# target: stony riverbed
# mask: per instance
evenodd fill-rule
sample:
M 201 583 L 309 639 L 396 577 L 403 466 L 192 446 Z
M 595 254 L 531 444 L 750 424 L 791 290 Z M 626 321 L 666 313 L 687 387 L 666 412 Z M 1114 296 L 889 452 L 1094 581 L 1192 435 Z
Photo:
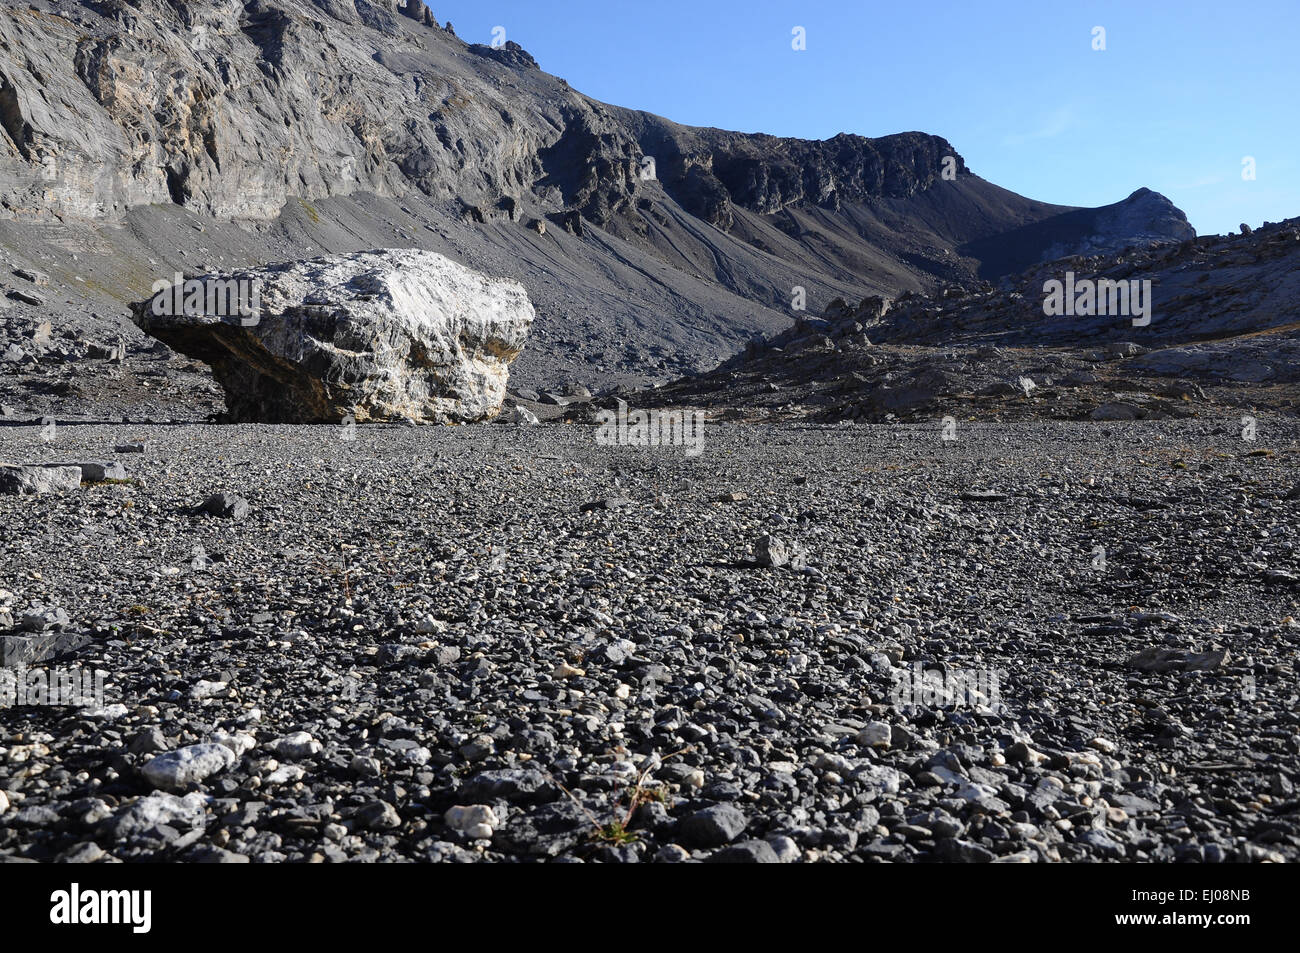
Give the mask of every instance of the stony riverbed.
M 0 709 L 0 859 L 276 861 L 845 861 L 1296 860 L 1300 855 L 1297 779 L 1300 424 L 1265 417 L 1247 442 L 1234 415 L 1223 420 L 963 426 L 951 441 L 935 426 L 709 426 L 704 452 L 596 445 L 591 426 L 366 427 L 62 425 L 48 442 L 33 425 L 0 427 L 0 461 L 22 463 L 117 459 L 128 478 L 42 496 L 0 496 L 0 631 L 13 662 L 47 644 L 67 652 L 26 672 L 79 667 L 105 672 L 103 698 L 91 707 L 32 705 Z M 247 501 L 223 516 L 199 507 L 218 492 Z

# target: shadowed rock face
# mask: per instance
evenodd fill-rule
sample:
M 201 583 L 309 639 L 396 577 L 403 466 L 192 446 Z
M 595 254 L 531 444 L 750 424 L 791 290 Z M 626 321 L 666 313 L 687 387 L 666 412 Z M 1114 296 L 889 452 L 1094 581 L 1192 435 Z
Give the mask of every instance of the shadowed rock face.
M 1117 253 L 1129 246 L 1163 244 L 1194 239 L 1197 235 L 1183 212 L 1161 194 L 1142 187 L 1124 200 L 1108 206 L 1070 210 L 997 236 L 969 243 L 961 250 L 980 261 L 980 275 L 991 278 L 1025 270 L 1043 262 L 1074 255 L 1107 255 Z
M 316 259 L 220 276 L 220 281 L 251 282 L 260 297 L 260 312 L 253 318 L 236 314 L 172 313 L 167 291 L 134 306 L 135 321 L 143 330 L 181 352 L 209 364 L 225 392 L 229 417 L 234 421 L 290 423 L 409 419 L 434 422 L 472 422 L 497 416 L 504 398 L 509 366 L 522 349 L 535 314 L 523 287 L 513 282 L 489 278 L 429 251 L 386 250 Z

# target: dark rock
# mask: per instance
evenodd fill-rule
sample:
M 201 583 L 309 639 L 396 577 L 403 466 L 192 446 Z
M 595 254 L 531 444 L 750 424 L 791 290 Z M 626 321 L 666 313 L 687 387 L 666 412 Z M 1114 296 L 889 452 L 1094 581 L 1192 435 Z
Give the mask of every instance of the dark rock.
M 780 863 L 776 852 L 768 842 L 761 840 L 748 840 L 737 844 L 717 850 L 705 858 L 705 863 Z
M 250 505 L 243 497 L 233 494 L 222 492 L 210 496 L 200 507 L 201 511 L 215 516 L 239 520 L 247 516 L 250 511 Z
M 1125 664 L 1141 671 L 1157 673 L 1206 671 L 1220 667 L 1228 661 L 1228 650 L 1218 649 L 1197 653 L 1174 649 L 1164 649 L 1157 647 L 1150 647 L 1130 657 Z
M 715 847 L 732 841 L 744 831 L 747 825 L 747 820 L 741 811 L 729 805 L 716 805 L 696 812 L 679 820 L 677 825 L 679 836 L 683 843 L 701 847 Z

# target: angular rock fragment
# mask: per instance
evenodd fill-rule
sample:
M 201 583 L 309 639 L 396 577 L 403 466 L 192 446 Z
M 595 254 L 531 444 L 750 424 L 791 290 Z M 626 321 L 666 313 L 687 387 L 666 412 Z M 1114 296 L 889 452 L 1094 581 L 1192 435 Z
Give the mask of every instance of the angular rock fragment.
M 14 269 L 13 275 L 37 285 L 48 285 L 50 280 L 48 275 L 34 269 L 21 267 Z
M 322 745 L 307 732 L 303 731 L 298 731 L 281 738 L 275 745 L 274 749 L 278 757 L 288 760 L 303 760 L 314 756 L 322 750 Z
M 591 501 L 582 505 L 581 512 L 591 512 L 599 510 L 608 511 L 613 511 L 626 508 L 633 505 L 631 500 L 622 496 L 612 496 Z
M 378 831 L 389 830 L 399 827 L 401 823 L 400 816 L 392 805 L 384 801 L 371 801 L 362 807 L 355 816 L 356 822 L 366 829 Z
M 106 345 L 93 342 L 88 345 L 87 356 L 93 359 L 113 361 L 114 362 L 120 362 L 122 355 L 122 348 L 118 345 Z
M 145 780 L 156 788 L 167 790 L 182 789 L 193 783 L 197 783 L 232 766 L 236 760 L 235 753 L 224 745 L 212 743 L 202 743 L 189 746 L 157 755 L 142 767 L 141 773 Z
M 81 648 L 91 641 L 91 636 L 77 632 L 52 631 L 33 635 L 0 635 L 0 667 L 29 666 Z
M 200 792 L 192 792 L 182 797 L 171 794 L 157 793 L 137 799 L 103 822 L 103 831 L 116 840 L 129 841 L 139 838 L 150 839 L 175 837 L 176 831 L 201 828 L 205 815 L 206 798 Z
M 540 424 L 539 418 L 526 408 L 519 406 L 515 406 L 506 417 L 507 422 L 512 424 L 529 426 Z
M 468 837 L 476 839 L 490 838 L 499 822 L 492 808 L 486 805 L 470 805 L 468 806 L 454 806 L 445 812 L 444 821 L 451 829 Z
M 680 820 L 677 826 L 678 833 L 683 842 L 696 846 L 705 847 L 720 846 L 733 840 L 745 830 L 747 823 L 745 815 L 738 809 L 729 805 L 716 805 L 696 812 Z
M 0 465 L 0 494 L 19 495 L 37 495 L 64 492 L 78 489 L 82 482 L 82 471 L 79 466 L 71 465 L 47 466 L 20 466 Z
M 747 840 L 719 850 L 708 856 L 704 862 L 708 863 L 779 863 L 780 859 L 771 844 L 762 840 Z
M 20 626 L 24 631 L 38 633 L 66 628 L 70 621 L 68 614 L 61 607 L 38 607 L 21 615 Z
M 225 518 L 242 519 L 250 512 L 250 505 L 243 497 L 228 493 L 219 493 L 211 496 L 199 507 L 200 511 L 216 516 Z
M 789 542 L 773 535 L 765 535 L 754 543 L 754 556 L 759 565 L 776 568 L 787 566 L 794 569 L 804 568 L 807 563 L 805 550 L 796 542 Z
M 80 472 L 80 482 L 91 483 L 103 482 L 109 480 L 124 480 L 128 477 L 124 466 L 120 463 L 108 461 L 85 461 L 42 465 L 56 467 L 77 467 Z

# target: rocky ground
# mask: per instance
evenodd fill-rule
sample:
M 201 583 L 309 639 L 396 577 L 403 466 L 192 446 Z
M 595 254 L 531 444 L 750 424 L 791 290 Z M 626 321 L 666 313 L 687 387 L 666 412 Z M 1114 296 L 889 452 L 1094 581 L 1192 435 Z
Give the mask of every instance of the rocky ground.
M 841 421 L 927 420 L 947 416 L 960 421 L 1161 419 L 1255 414 L 1264 410 L 1293 415 L 1300 400 L 1300 219 L 1291 219 L 1235 235 L 1205 236 L 1185 242 L 1058 259 L 981 288 L 952 286 L 932 295 L 907 294 L 893 300 L 872 296 L 855 305 L 834 300 L 821 316 L 805 316 L 794 327 L 709 371 L 627 399 L 657 405 L 689 404 L 726 409 L 735 419 Z M 1044 315 L 1045 286 L 1052 280 L 1064 282 L 1067 272 L 1083 281 L 1148 281 L 1150 310 L 1145 325 L 1135 327 L 1132 315 L 1097 314 Z
M 0 426 L 0 459 L 13 463 L 118 459 L 128 474 L 61 494 L 0 497 L 0 637 L 11 660 L 48 643 L 69 649 L 56 663 L 106 671 L 103 707 L 0 709 L 0 856 L 8 860 L 901 861 L 1295 860 L 1300 854 L 1296 677 L 1300 424 L 1264 414 L 1250 442 L 1234 416 L 1189 420 L 961 425 L 948 441 L 937 425 L 710 425 L 704 451 L 599 446 L 587 425 L 420 427 L 59 425 L 48 442 L 34 425 Z M 979 683 L 955 699 L 900 691 L 924 671 Z M 198 509 L 220 491 L 243 498 L 224 500 L 228 517 Z M 145 453 L 113 453 L 126 442 L 145 442 Z

